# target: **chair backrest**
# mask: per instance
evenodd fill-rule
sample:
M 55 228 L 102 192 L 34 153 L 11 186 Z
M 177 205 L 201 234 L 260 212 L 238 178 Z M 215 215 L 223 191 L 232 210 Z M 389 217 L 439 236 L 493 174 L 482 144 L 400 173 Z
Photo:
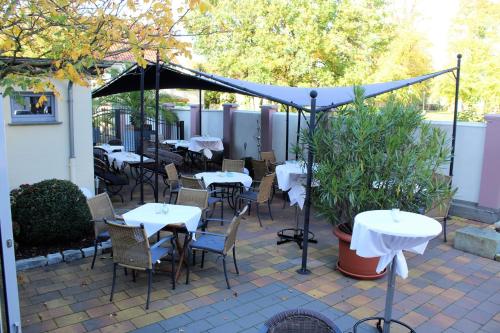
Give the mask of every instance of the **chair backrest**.
M 93 150 L 93 155 L 95 159 L 98 159 L 109 165 L 109 160 L 107 155 L 107 151 L 99 147 L 94 147 Z
M 119 139 L 112 139 L 108 141 L 108 144 L 111 145 L 118 145 L 118 146 L 122 145 L 122 141 Z
M 261 154 L 261 159 L 269 163 L 276 163 L 276 158 L 275 154 L 273 150 L 269 151 L 262 151 Z
M 253 180 L 257 181 L 261 181 L 263 177 L 267 174 L 268 174 L 267 162 L 264 160 L 254 160 L 253 158 L 252 162 L 253 174 Z
M 92 218 L 94 222 L 94 229 L 96 238 L 103 231 L 107 230 L 104 221 L 107 220 L 115 220 L 115 214 L 110 198 L 106 192 L 97 195 L 91 198 L 87 199 L 87 204 L 91 213 Z
M 452 197 L 450 197 L 438 202 L 433 202 L 431 207 L 425 214 L 426 216 L 437 219 L 442 219 L 448 216 L 450 207 L 451 205 Z M 433 178 L 438 181 L 444 182 L 450 186 L 452 179 L 450 176 L 439 174 L 433 174 Z
M 143 225 L 142 224 L 138 227 L 119 224 L 113 222 L 105 221 L 110 235 L 113 246 L 113 262 L 122 266 L 134 269 L 152 269 L 152 262 L 149 241 Z
M 203 184 L 200 182 L 202 181 L 194 177 L 189 177 L 181 175 L 179 179 L 182 187 L 185 188 L 193 189 L 204 190 Z
M 275 177 L 275 173 L 271 173 L 263 177 L 260 183 L 259 187 L 259 191 L 257 197 L 257 201 L 260 203 L 266 202 L 270 199 L 272 191 L 274 179 Z
M 167 175 L 167 177 L 170 183 L 170 185 L 177 183 L 179 179 L 178 173 L 176 167 L 174 163 L 170 163 L 170 164 L 165 165 L 165 171 Z
M 193 206 L 198 207 L 202 210 L 208 208 L 208 199 L 209 195 L 208 191 L 200 189 L 195 189 L 182 187 L 179 191 L 177 199 L 176 204 L 180 205 Z
M 222 163 L 222 171 L 239 172 L 243 172 L 244 166 L 244 160 L 240 160 L 224 159 Z
M 234 216 L 231 222 L 226 231 L 225 236 L 225 240 L 223 253 L 226 254 L 232 249 L 235 244 L 238 229 L 241 221 L 241 217 L 245 214 L 249 206 L 245 206 L 244 208 L 238 215 Z
M 332 321 L 322 314 L 315 311 L 304 309 L 294 309 L 292 310 L 286 310 L 276 314 L 269 319 L 264 324 L 264 329 L 260 332 L 273 333 L 307 333 L 311 332 L 320 333 L 340 333 L 342 332 Z

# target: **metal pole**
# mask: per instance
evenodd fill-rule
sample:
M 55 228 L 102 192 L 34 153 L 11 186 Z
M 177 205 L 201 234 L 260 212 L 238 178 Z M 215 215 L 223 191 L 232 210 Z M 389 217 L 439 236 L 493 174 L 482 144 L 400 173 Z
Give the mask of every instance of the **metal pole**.
M 289 107 L 287 104 L 286 109 L 286 136 L 285 143 L 286 147 L 285 154 L 285 160 L 288 160 L 289 146 Z
M 296 142 L 297 147 L 299 144 L 300 136 L 301 118 L 301 109 L 298 109 L 298 121 L 297 125 Z M 296 159 L 298 159 L 298 154 L 296 149 L 295 158 Z M 312 113 L 312 110 L 311 111 Z
M 456 78 L 455 96 L 454 111 L 453 125 L 452 140 L 451 155 L 449 171 L 449 176 L 452 177 L 453 175 L 454 160 L 455 148 L 456 133 L 457 123 L 458 110 L 459 90 L 460 75 L 461 65 L 461 59 L 462 55 L 461 54 L 457 54 L 457 66 L 456 68 L 457 70 L 455 78 Z
M 158 185 L 159 187 L 158 178 L 158 172 L 160 167 L 159 160 L 159 102 L 160 96 L 159 98 L 160 75 L 160 59 L 159 52 L 157 49 L 156 56 L 156 61 L 155 84 L 155 133 L 156 131 L 155 140 L 155 165 L 156 163 L 155 172 L 155 202 L 158 202 Z
M 309 223 L 311 200 L 312 173 L 313 161 L 314 158 L 313 153 L 313 138 L 315 129 L 316 107 L 316 101 L 317 93 L 314 89 L 310 93 L 311 100 L 310 123 L 309 121 L 308 146 L 307 171 L 306 189 L 306 193 L 304 207 L 304 224 L 302 260 L 302 265 L 298 272 L 300 274 L 309 274 L 310 272 L 307 268 L 307 254 L 308 250 L 309 230 Z M 299 117 L 300 120 L 300 114 Z
M 140 78 L 140 119 L 141 117 L 140 124 L 141 127 L 140 132 L 140 142 L 139 146 L 140 158 L 140 200 L 139 204 L 144 204 L 144 199 L 143 168 L 143 156 L 144 126 L 144 90 L 145 72 L 143 67 L 141 65 Z
M 394 256 L 391 264 L 389 273 L 387 290 L 386 295 L 386 301 L 385 305 L 384 316 L 383 333 L 390 333 L 390 324 L 391 322 L 393 301 L 395 289 L 395 280 L 396 262 L 397 256 Z
M 199 117 L 198 121 L 199 127 L 199 134 L 201 137 L 202 133 L 202 91 L 200 88 L 199 93 Z

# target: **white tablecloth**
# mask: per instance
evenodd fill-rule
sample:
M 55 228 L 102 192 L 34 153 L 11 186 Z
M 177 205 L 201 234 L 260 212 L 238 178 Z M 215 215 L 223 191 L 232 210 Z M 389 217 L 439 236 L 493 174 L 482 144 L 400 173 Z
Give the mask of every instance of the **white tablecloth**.
M 135 163 L 140 162 L 140 155 L 130 152 L 114 152 L 116 153 L 112 153 L 108 154 L 108 158 L 111 164 L 112 164 L 116 165 L 114 166 L 120 169 L 124 168 L 126 162 L 127 163 Z M 149 158 L 144 158 L 143 162 L 151 162 L 154 160 Z
M 104 149 L 108 154 L 114 152 L 121 151 L 125 151 L 125 149 L 123 145 L 114 145 L 104 144 L 102 145 L 95 146 L 93 147 Z
M 212 154 L 211 150 L 216 151 L 223 151 L 224 149 L 223 144 L 221 139 L 216 137 L 194 137 L 190 139 L 188 149 L 191 151 L 198 152 L 203 151 L 203 154 L 209 159 L 211 159 L 213 154 Z
M 178 147 L 185 148 L 189 148 L 189 141 L 185 140 L 165 140 L 161 142 L 164 144 L 174 145 L 175 148 L 180 148 Z
M 396 273 L 403 278 L 408 277 L 408 267 L 402 250 L 406 250 L 422 255 L 429 241 L 441 233 L 442 228 L 440 223 L 433 219 L 423 215 L 402 211 L 395 214 L 390 210 L 375 210 L 361 213 L 356 215 L 350 248 L 355 251 L 360 257 L 381 257 L 377 267 L 377 272 L 381 273 L 396 255 L 397 259 Z
M 288 195 L 290 199 L 290 205 L 298 204 L 302 210 L 304 204 L 306 191 L 304 186 L 307 170 L 304 164 L 297 161 L 287 161 L 283 164 L 276 166 L 276 175 L 279 189 L 285 191 L 289 191 Z
M 195 177 L 199 179 L 203 178 L 204 183 L 206 187 L 210 186 L 211 184 L 218 183 L 240 183 L 244 185 L 246 189 L 250 188 L 252 184 L 252 178 L 248 175 L 244 173 L 232 172 L 203 172 L 195 175 Z
M 185 224 L 186 228 L 189 232 L 196 232 L 201 215 L 201 211 L 200 208 L 192 206 L 175 205 L 156 203 L 148 203 L 123 214 L 122 217 L 127 225 L 138 226 L 143 222 L 147 236 L 149 237 L 154 235 L 164 227 L 170 224 L 174 224 L 181 223 Z M 163 208 L 164 204 L 167 208 L 166 213 Z

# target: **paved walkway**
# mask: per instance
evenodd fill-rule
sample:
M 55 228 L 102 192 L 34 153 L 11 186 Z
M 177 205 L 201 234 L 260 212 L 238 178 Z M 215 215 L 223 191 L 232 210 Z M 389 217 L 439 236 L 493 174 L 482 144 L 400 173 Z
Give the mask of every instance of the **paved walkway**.
M 146 278 L 141 273 L 134 284 L 130 275 L 118 274 L 115 302 L 109 303 L 112 264 L 110 259 L 98 259 L 94 270 L 90 270 L 90 258 L 71 263 L 30 270 L 19 275 L 23 332 L 126 332 L 130 331 L 143 332 L 257 332 L 265 320 L 280 311 L 300 307 L 316 310 L 328 316 L 344 331 L 348 331 L 357 319 L 379 314 L 384 308 L 386 278 L 376 281 L 361 281 L 347 278 L 334 269 L 337 256 L 337 241 L 331 232 L 331 226 L 324 220 L 313 218 L 310 226 L 320 243 L 311 245 L 309 260 L 310 276 L 295 273 L 300 264 L 301 253 L 296 244 L 276 245 L 276 231 L 284 227 L 291 227 L 294 222 L 294 208 L 281 209 L 282 202 L 278 197 L 273 205 L 274 222 L 263 213 L 264 228 L 260 228 L 253 213 L 243 221 L 238 237 L 237 250 L 240 275 L 235 275 L 233 267 L 229 264 L 229 275 L 232 289 L 227 291 L 220 261 L 208 254 L 204 268 L 194 267 L 190 285 L 185 285 L 183 275 L 176 290 L 171 290 L 168 273 L 160 272 L 154 275 L 152 302 L 149 310 L 145 310 Z M 398 278 L 393 317 L 403 320 L 421 332 L 500 332 L 500 263 L 472 255 L 453 249 L 453 231 L 457 228 L 474 222 L 454 218 L 450 224 L 449 243 L 443 243 L 441 238 L 432 240 L 424 256 L 407 254 L 410 276 L 406 281 Z M 210 231 L 223 231 L 224 227 L 210 226 Z M 364 327 L 364 332 L 373 330 Z

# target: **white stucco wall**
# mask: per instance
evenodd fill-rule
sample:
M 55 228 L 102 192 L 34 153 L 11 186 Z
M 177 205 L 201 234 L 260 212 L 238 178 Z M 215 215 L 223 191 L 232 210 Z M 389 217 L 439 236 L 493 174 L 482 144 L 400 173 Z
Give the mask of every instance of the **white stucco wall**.
M 486 123 L 462 122 L 458 122 L 457 125 L 455 154 L 453 177 L 453 186 L 458 188 L 455 199 L 477 203 L 479 198 L 480 187 L 483 159 L 486 128 Z M 451 146 L 452 126 L 452 121 L 431 121 L 432 126 L 440 128 L 446 132 L 450 144 Z M 447 174 L 449 169 L 449 164 L 443 169 L 443 173 Z
M 13 125 L 11 118 L 11 105 L 9 96 L 3 99 L 3 113 L 7 142 L 7 157 L 9 173 L 9 185 L 11 189 L 25 183 L 32 183 L 51 178 L 70 180 L 69 137 L 68 84 L 67 80 L 52 80 L 52 81 L 60 95 L 55 97 L 56 109 L 56 119 L 57 123 L 42 125 L 33 124 Z M 92 136 L 91 119 L 92 115 L 91 100 L 91 92 L 89 88 L 81 87 L 75 85 L 73 90 L 74 108 L 74 118 L 75 140 L 74 181 L 78 186 L 94 189 L 93 173 Z

